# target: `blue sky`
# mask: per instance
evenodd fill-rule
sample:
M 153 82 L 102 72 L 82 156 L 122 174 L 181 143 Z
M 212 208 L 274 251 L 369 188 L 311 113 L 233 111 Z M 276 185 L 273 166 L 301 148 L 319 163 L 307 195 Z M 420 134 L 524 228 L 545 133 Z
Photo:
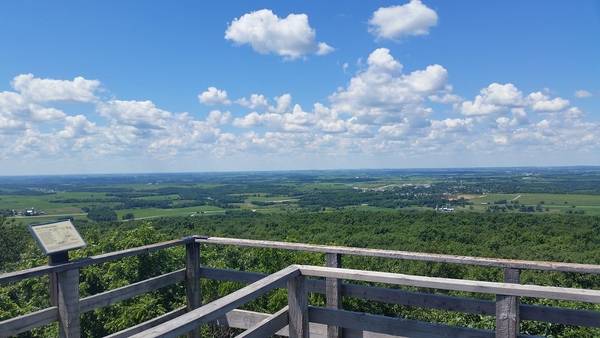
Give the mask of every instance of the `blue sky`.
M 86 1 L 13 1 L 0 3 L 0 29 L 4 32 L 0 60 L 0 174 L 352 168 L 359 167 L 424 167 L 600 164 L 600 4 L 596 1 L 514 1 L 492 2 L 460 1 L 326 1 L 267 1 L 216 3 L 189 1 Z M 265 104 L 249 105 L 251 94 L 262 95 Z M 198 98 L 206 91 L 204 103 Z

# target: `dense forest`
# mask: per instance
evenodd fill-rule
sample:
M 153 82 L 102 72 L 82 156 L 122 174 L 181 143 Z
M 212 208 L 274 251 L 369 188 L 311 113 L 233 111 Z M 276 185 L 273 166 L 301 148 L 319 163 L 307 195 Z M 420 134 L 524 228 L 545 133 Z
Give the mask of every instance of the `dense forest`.
M 443 214 L 434 212 L 337 210 L 322 212 L 295 212 L 266 214 L 232 210 L 223 215 L 167 218 L 125 223 L 77 221 L 77 226 L 88 243 L 88 247 L 71 254 L 75 258 L 181 237 L 191 234 L 265 239 L 468 255 L 600 264 L 600 217 L 558 214 L 516 214 L 470 213 Z M 184 248 L 174 248 L 144 256 L 128 258 L 115 262 L 83 269 L 80 278 L 82 296 L 90 295 L 184 267 Z M 82 319 L 85 337 L 99 337 L 166 312 L 185 303 L 183 286 L 177 285 L 85 314 Z M 211 266 L 265 272 L 274 272 L 292 263 L 323 265 L 323 255 L 266 249 L 245 249 L 230 247 L 205 246 L 202 250 L 202 263 Z M 344 257 L 343 267 L 397 272 L 432 276 L 500 281 L 500 269 L 355 257 Z M 369 302 L 345 297 L 343 306 L 348 309 L 479 328 L 494 328 L 494 317 L 473 315 Z M 9 271 L 40 265 L 46 262 L 24 227 L 18 226 L 16 222 L 0 219 L 0 270 Z M 0 287 L 0 320 L 48 307 L 47 278 L 35 278 Z M 600 276 L 526 271 L 522 275 L 522 282 L 571 287 L 600 288 Z M 525 321 L 521 325 L 522 332 L 553 337 L 600 337 L 599 330 Z M 286 303 L 285 291 L 279 289 L 245 307 L 259 311 L 276 311 Z M 203 297 L 206 302 L 228 293 L 242 285 L 226 282 L 203 281 Z M 590 304 L 523 299 L 524 302 L 540 302 L 544 304 L 600 310 L 599 306 Z M 47 337 L 56 335 L 56 325 L 21 335 L 27 337 Z M 311 303 L 323 304 L 322 297 L 312 296 Z M 216 334 L 216 329 L 205 326 L 206 334 Z M 220 329 L 219 334 L 229 334 Z

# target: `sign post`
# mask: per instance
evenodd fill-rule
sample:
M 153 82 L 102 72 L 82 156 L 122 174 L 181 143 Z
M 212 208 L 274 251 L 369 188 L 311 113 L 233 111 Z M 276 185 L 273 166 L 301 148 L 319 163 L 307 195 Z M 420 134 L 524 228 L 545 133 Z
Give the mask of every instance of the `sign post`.
M 76 338 L 80 337 L 79 313 L 79 274 L 78 269 L 74 269 L 50 274 L 49 289 L 51 305 L 59 307 L 59 336 L 67 338 Z M 41 249 L 48 257 L 49 265 L 57 265 L 69 262 L 69 250 L 82 248 L 87 245 L 70 220 L 63 221 L 43 224 L 30 225 L 29 229 Z

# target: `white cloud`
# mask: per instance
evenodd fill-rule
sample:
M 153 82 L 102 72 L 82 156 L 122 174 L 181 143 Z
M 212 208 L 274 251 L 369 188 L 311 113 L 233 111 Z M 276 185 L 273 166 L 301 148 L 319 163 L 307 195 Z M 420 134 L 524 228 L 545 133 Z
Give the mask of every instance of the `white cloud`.
M 534 111 L 549 112 L 554 112 L 563 110 L 569 106 L 569 101 L 559 97 L 551 99 L 543 93 L 538 91 L 530 94 L 529 93 L 528 97 L 531 106 Z
M 251 94 L 250 98 L 248 99 L 244 97 L 235 101 L 235 102 L 244 107 L 252 109 L 257 109 L 264 108 L 268 107 L 268 100 L 264 95 L 260 94 Z
M 343 112 L 356 116 L 361 116 L 366 123 L 379 123 L 390 119 L 398 121 L 407 114 L 418 115 L 428 114 L 429 110 L 421 106 L 426 98 L 444 90 L 447 79 L 447 72 L 445 68 L 439 65 L 431 65 L 422 70 L 417 70 L 407 74 L 402 73 L 403 66 L 391 55 L 388 49 L 378 48 L 370 54 L 367 61 L 368 68 L 358 72 L 350 81 L 346 88 L 341 88 L 329 97 L 336 111 Z
M 99 114 L 109 119 L 115 123 L 131 126 L 141 129 L 154 129 L 166 127 L 173 115 L 168 111 L 160 109 L 151 101 L 138 101 L 132 100 L 128 101 L 120 100 L 111 100 L 100 104 L 97 107 Z
M 578 98 L 587 98 L 592 96 L 592 93 L 586 90 L 582 90 L 584 89 L 580 90 L 577 90 L 574 95 Z
M 201 103 L 209 105 L 215 105 L 219 104 L 224 105 L 228 105 L 231 103 L 228 97 L 227 91 L 218 89 L 215 87 L 209 87 L 207 90 L 199 94 L 198 98 Z
M 209 113 L 206 120 L 206 121 L 209 125 L 216 126 L 226 124 L 230 122 L 231 120 L 231 113 L 227 111 L 226 112 L 222 112 L 218 110 L 214 110 L 210 112 Z
M 36 78 L 33 74 L 22 74 L 15 77 L 12 82 L 12 87 L 23 96 L 26 100 L 36 102 L 61 101 L 68 101 L 89 102 L 97 100 L 95 93 L 100 88 L 100 82 L 96 80 L 88 80 L 82 77 L 76 77 L 72 80 L 61 80 Z
M 408 71 L 384 48 L 373 51 L 348 83 L 331 94 L 328 102 L 316 103 L 308 111 L 293 102 L 291 94 L 285 93 L 270 100 L 260 93 L 237 99 L 236 118 L 229 111 L 212 110 L 201 116 L 184 112 L 173 112 L 148 100 L 129 100 L 97 98 L 89 104 L 93 110 L 83 113 L 79 109 L 81 105 L 66 105 L 52 101 L 37 101 L 19 92 L 0 92 L 0 157 L 3 162 L 21 152 L 31 159 L 73 159 L 90 163 L 103 163 L 104 159 L 155 160 L 161 163 L 180 163 L 182 158 L 192 158 L 201 162 L 252 154 L 264 162 L 310 156 L 328 158 L 364 159 L 429 157 L 443 155 L 454 156 L 492 154 L 499 149 L 504 153 L 524 153 L 539 154 L 539 160 L 559 152 L 595 156 L 600 148 L 599 123 L 592 119 L 586 120 L 585 112 L 546 89 L 525 94 L 512 83 L 492 83 L 471 96 L 473 100 L 463 101 L 447 81 L 447 70 L 438 64 Z M 224 90 L 207 90 L 211 97 L 229 101 Z M 453 105 L 455 112 L 443 107 L 438 111 L 439 103 Z
M 318 55 L 324 55 L 332 52 L 334 48 L 323 42 L 316 42 L 315 38 L 316 34 L 315 30 L 309 25 L 308 16 L 305 14 L 289 14 L 286 18 L 281 18 L 276 15 L 269 9 L 264 9 L 245 14 L 240 17 L 233 20 L 229 25 L 225 33 L 225 39 L 232 41 L 238 44 L 248 44 L 256 51 L 262 54 L 274 53 L 288 59 L 296 59 L 309 54 L 314 53 Z
M 96 125 L 88 120 L 84 115 L 79 114 L 74 116 L 67 116 L 65 119 L 65 126 L 63 130 L 58 133 L 58 136 L 62 138 L 69 139 L 77 137 L 81 137 L 83 135 L 87 135 L 92 133 Z
M 476 96 L 473 101 L 466 101 L 462 102 L 461 109 L 462 113 L 468 116 L 487 115 L 496 113 L 507 110 L 512 107 L 518 107 L 523 105 L 523 97 L 521 92 L 511 83 L 504 84 L 492 83 L 488 87 L 481 89 L 480 94 Z
M 332 47 L 326 43 L 323 42 L 319 42 L 318 44 L 318 48 L 316 52 L 317 55 L 326 55 L 336 50 Z
M 275 98 L 276 105 L 273 107 L 274 106 L 269 107 L 269 111 L 281 114 L 289 110 L 292 100 L 292 96 L 288 93 L 287 93 Z
M 429 29 L 437 24 L 438 16 L 436 12 L 422 3 L 420 0 L 411 0 L 408 4 L 388 7 L 382 7 L 375 11 L 369 22 L 369 31 L 378 38 L 397 40 L 407 36 L 412 36 L 425 35 L 429 33 Z

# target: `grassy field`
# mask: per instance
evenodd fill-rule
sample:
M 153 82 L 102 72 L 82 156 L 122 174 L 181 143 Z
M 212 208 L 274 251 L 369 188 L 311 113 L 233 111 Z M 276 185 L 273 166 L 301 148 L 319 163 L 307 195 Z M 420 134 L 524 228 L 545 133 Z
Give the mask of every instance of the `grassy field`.
M 190 215 L 203 212 L 212 214 L 217 213 L 223 213 L 226 211 L 224 209 L 213 206 L 198 206 L 194 207 L 181 208 L 165 209 L 153 208 L 137 209 L 128 209 L 120 210 L 116 211 L 118 217 L 120 220 L 124 214 L 130 213 L 134 214 L 136 219 L 143 218 L 159 217 L 168 216 L 190 216 Z
M 540 205 L 552 212 L 566 212 L 569 210 L 582 210 L 587 214 L 596 215 L 600 215 L 600 195 L 566 194 L 527 193 L 517 194 L 489 194 L 470 198 L 469 200 L 474 203 L 475 210 L 480 211 L 487 209 L 487 206 L 494 204 L 494 202 L 505 200 L 509 202 L 514 201 L 527 206 L 533 206 Z

